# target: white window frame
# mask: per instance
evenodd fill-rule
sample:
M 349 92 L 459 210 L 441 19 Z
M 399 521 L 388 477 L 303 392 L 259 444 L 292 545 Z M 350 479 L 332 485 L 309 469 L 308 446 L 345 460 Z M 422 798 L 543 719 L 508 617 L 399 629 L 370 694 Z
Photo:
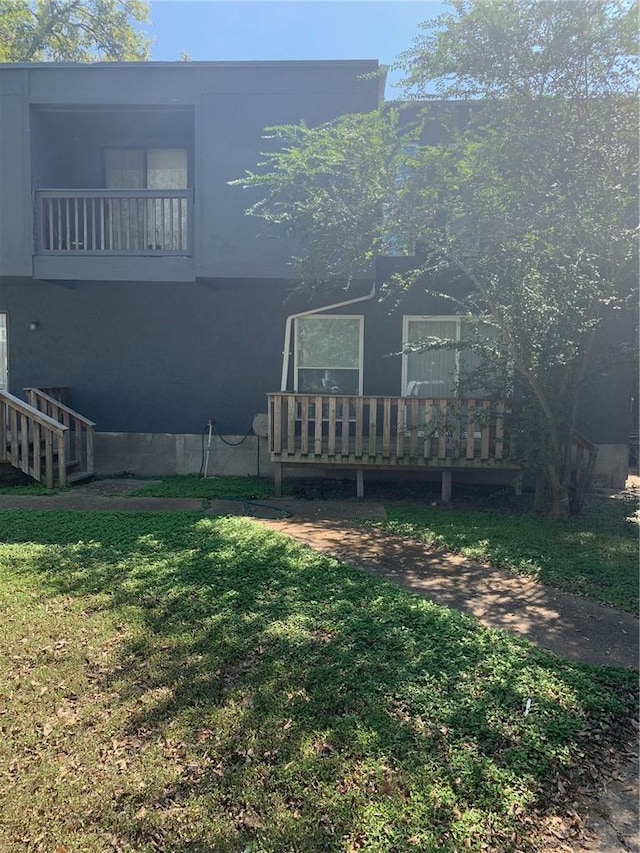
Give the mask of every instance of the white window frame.
M 364 346 L 364 315 L 346 314 L 312 314 L 305 316 L 296 318 L 294 322 L 294 379 L 293 388 L 294 392 L 298 393 L 299 364 L 298 363 L 299 341 L 298 337 L 299 333 L 299 321 L 331 319 L 334 320 L 338 319 L 357 320 L 359 324 L 358 376 L 358 395 L 363 396 L 363 368 Z M 335 370 L 340 369 L 335 367 L 328 366 L 325 368 L 312 368 L 317 369 Z M 345 394 L 338 394 L 336 395 L 324 395 L 327 396 L 352 396 Z
M 408 360 L 410 353 L 406 350 L 406 346 L 410 343 L 409 334 L 409 326 L 411 322 L 438 321 L 445 321 L 456 322 L 456 335 L 455 339 L 458 344 L 461 340 L 462 323 L 464 318 L 460 315 L 403 315 L 402 350 L 401 395 L 407 397 L 408 373 Z M 457 384 L 460 370 L 460 350 L 456 348 L 454 356 L 455 360 L 454 375 L 454 385 Z
M 4 359 L 0 359 L 0 390 L 9 391 L 9 334 L 8 329 L 9 325 L 8 320 L 8 311 L 0 311 L 0 325 L 4 326 L 5 337 L 4 354 Z

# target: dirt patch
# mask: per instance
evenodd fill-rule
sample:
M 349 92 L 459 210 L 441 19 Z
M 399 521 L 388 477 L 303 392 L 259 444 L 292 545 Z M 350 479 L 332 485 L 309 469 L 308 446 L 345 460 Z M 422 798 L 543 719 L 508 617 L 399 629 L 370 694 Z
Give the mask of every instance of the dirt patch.
M 151 485 L 159 484 L 162 480 L 152 480 L 124 477 L 117 477 L 113 478 L 99 479 L 80 484 L 72 490 L 75 492 L 80 492 L 87 495 L 104 496 L 123 496 L 128 495 L 140 488 Z

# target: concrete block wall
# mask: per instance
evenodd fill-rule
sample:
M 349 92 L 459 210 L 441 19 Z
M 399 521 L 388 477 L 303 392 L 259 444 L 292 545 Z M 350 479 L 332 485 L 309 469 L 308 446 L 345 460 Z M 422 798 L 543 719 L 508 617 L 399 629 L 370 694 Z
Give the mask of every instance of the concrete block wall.
M 126 472 L 147 476 L 157 476 L 196 474 L 203 471 L 209 436 L 196 434 L 134 433 L 97 432 L 95 438 L 95 469 L 99 475 L 118 474 Z M 209 452 L 207 471 L 208 476 L 256 476 L 273 477 L 274 467 L 268 458 L 267 439 L 256 436 L 224 436 L 232 445 L 225 444 L 219 436 L 213 435 Z M 628 446 L 624 444 L 600 445 L 594 476 L 594 488 L 620 490 L 624 487 L 628 474 Z M 515 471 L 457 471 L 456 482 L 479 482 L 506 485 L 513 480 Z M 291 478 L 321 476 L 338 478 L 353 475 L 345 469 L 309 465 L 286 468 L 285 475 Z M 370 472 L 371 479 L 392 477 L 394 472 Z M 399 479 L 409 479 L 416 475 L 412 472 L 395 472 Z M 429 479 L 429 472 L 421 472 L 420 476 Z M 440 477 L 440 472 L 433 472 L 434 479 Z
M 196 434 L 129 433 L 97 432 L 95 436 L 95 469 L 98 474 L 103 475 L 127 472 L 147 476 L 157 476 L 197 474 L 204 468 L 209 436 Z M 240 442 L 231 447 L 214 434 L 210 445 L 207 473 L 211 476 L 273 476 L 273 467 L 268 459 L 267 439 L 254 436 L 224 436 L 228 442 Z

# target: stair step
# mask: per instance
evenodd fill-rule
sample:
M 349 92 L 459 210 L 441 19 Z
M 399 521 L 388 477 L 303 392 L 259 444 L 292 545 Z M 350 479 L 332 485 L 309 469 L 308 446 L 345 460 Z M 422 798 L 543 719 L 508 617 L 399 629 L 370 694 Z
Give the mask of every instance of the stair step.
M 78 471 L 73 473 L 67 474 L 67 484 L 72 484 L 84 480 L 93 478 L 94 474 L 93 472 L 85 471 Z

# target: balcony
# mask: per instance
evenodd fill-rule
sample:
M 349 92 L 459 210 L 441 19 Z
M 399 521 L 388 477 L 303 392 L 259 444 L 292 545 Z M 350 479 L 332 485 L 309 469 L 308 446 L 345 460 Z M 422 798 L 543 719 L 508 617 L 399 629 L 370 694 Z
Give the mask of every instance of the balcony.
M 33 274 L 36 278 L 78 281 L 195 281 L 194 260 L 198 247 L 194 237 L 193 188 L 196 184 L 194 161 L 195 124 L 193 106 L 104 106 L 97 103 L 72 106 L 40 105 L 31 108 L 31 163 L 34 192 Z
M 43 278 L 193 281 L 193 218 L 192 189 L 153 190 L 143 189 L 126 190 L 100 189 L 38 189 L 35 196 L 35 219 L 36 253 L 34 260 L 34 276 Z

